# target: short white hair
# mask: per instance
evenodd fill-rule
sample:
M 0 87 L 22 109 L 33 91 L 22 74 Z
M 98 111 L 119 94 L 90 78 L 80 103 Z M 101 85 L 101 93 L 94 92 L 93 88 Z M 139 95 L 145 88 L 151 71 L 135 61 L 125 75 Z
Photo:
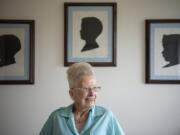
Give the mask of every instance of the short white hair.
M 79 80 L 81 76 L 88 75 L 94 75 L 94 72 L 92 67 L 89 63 L 81 62 L 80 63 L 76 63 L 71 65 L 67 71 L 67 77 L 70 89 L 71 88 L 73 88 L 78 80 Z

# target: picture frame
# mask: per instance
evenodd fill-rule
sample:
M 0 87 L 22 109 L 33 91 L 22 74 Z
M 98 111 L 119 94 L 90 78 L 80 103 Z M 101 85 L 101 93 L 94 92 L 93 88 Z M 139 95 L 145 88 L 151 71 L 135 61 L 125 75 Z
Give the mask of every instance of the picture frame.
M 180 19 L 148 19 L 146 20 L 145 21 L 145 30 L 146 54 L 146 66 L 145 81 L 146 83 L 159 84 L 179 84 L 180 82 Z
M 0 22 L 0 84 L 34 84 L 34 72 L 35 52 L 35 47 L 34 43 L 35 37 L 35 21 L 33 20 L 21 20 L 5 19 L 1 19 Z
M 65 2 L 64 5 L 64 66 L 68 66 L 76 62 L 87 62 L 94 66 L 116 66 L 116 42 L 117 8 L 117 3 L 75 3 Z

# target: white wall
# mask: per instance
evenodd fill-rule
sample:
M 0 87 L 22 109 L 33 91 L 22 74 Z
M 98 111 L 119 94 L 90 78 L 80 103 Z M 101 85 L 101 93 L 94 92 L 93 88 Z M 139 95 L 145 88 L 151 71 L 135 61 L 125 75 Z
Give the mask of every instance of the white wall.
M 97 104 L 105 106 L 113 110 L 119 119 L 127 135 L 180 135 L 180 108 L 180 85 L 150 85 L 144 83 L 145 69 L 145 46 L 144 42 L 145 34 L 144 21 L 145 19 L 176 18 L 180 18 L 180 0 L 117 0 L 118 6 L 117 21 L 117 61 L 118 67 L 99 67 L 95 69 L 99 81 L 103 89 L 99 95 Z M 53 110 L 61 106 L 65 106 L 71 103 L 68 93 L 68 87 L 66 79 L 66 69 L 63 65 L 63 32 L 64 28 L 63 7 L 63 0 L 0 0 L 0 19 L 34 19 L 36 24 L 35 57 L 35 85 L 0 85 L 0 135 L 37 135 L 48 116 Z M 104 2 L 103 0 L 99 0 L 99 2 Z

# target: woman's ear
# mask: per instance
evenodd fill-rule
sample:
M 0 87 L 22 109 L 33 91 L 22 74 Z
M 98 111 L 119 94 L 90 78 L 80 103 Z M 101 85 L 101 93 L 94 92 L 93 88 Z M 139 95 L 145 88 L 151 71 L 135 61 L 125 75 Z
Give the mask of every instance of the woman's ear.
M 69 94 L 72 100 L 74 100 L 74 92 L 71 88 L 69 91 Z

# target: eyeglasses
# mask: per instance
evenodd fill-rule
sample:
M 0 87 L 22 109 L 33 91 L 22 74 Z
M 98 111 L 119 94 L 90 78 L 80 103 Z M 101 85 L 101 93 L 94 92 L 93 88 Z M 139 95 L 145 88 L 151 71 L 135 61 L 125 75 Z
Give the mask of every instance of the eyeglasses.
M 99 86 L 95 87 L 89 88 L 82 88 L 84 87 L 80 88 L 70 88 L 73 89 L 78 90 L 86 92 L 89 92 L 91 90 L 95 92 L 99 92 L 101 89 L 101 87 Z

